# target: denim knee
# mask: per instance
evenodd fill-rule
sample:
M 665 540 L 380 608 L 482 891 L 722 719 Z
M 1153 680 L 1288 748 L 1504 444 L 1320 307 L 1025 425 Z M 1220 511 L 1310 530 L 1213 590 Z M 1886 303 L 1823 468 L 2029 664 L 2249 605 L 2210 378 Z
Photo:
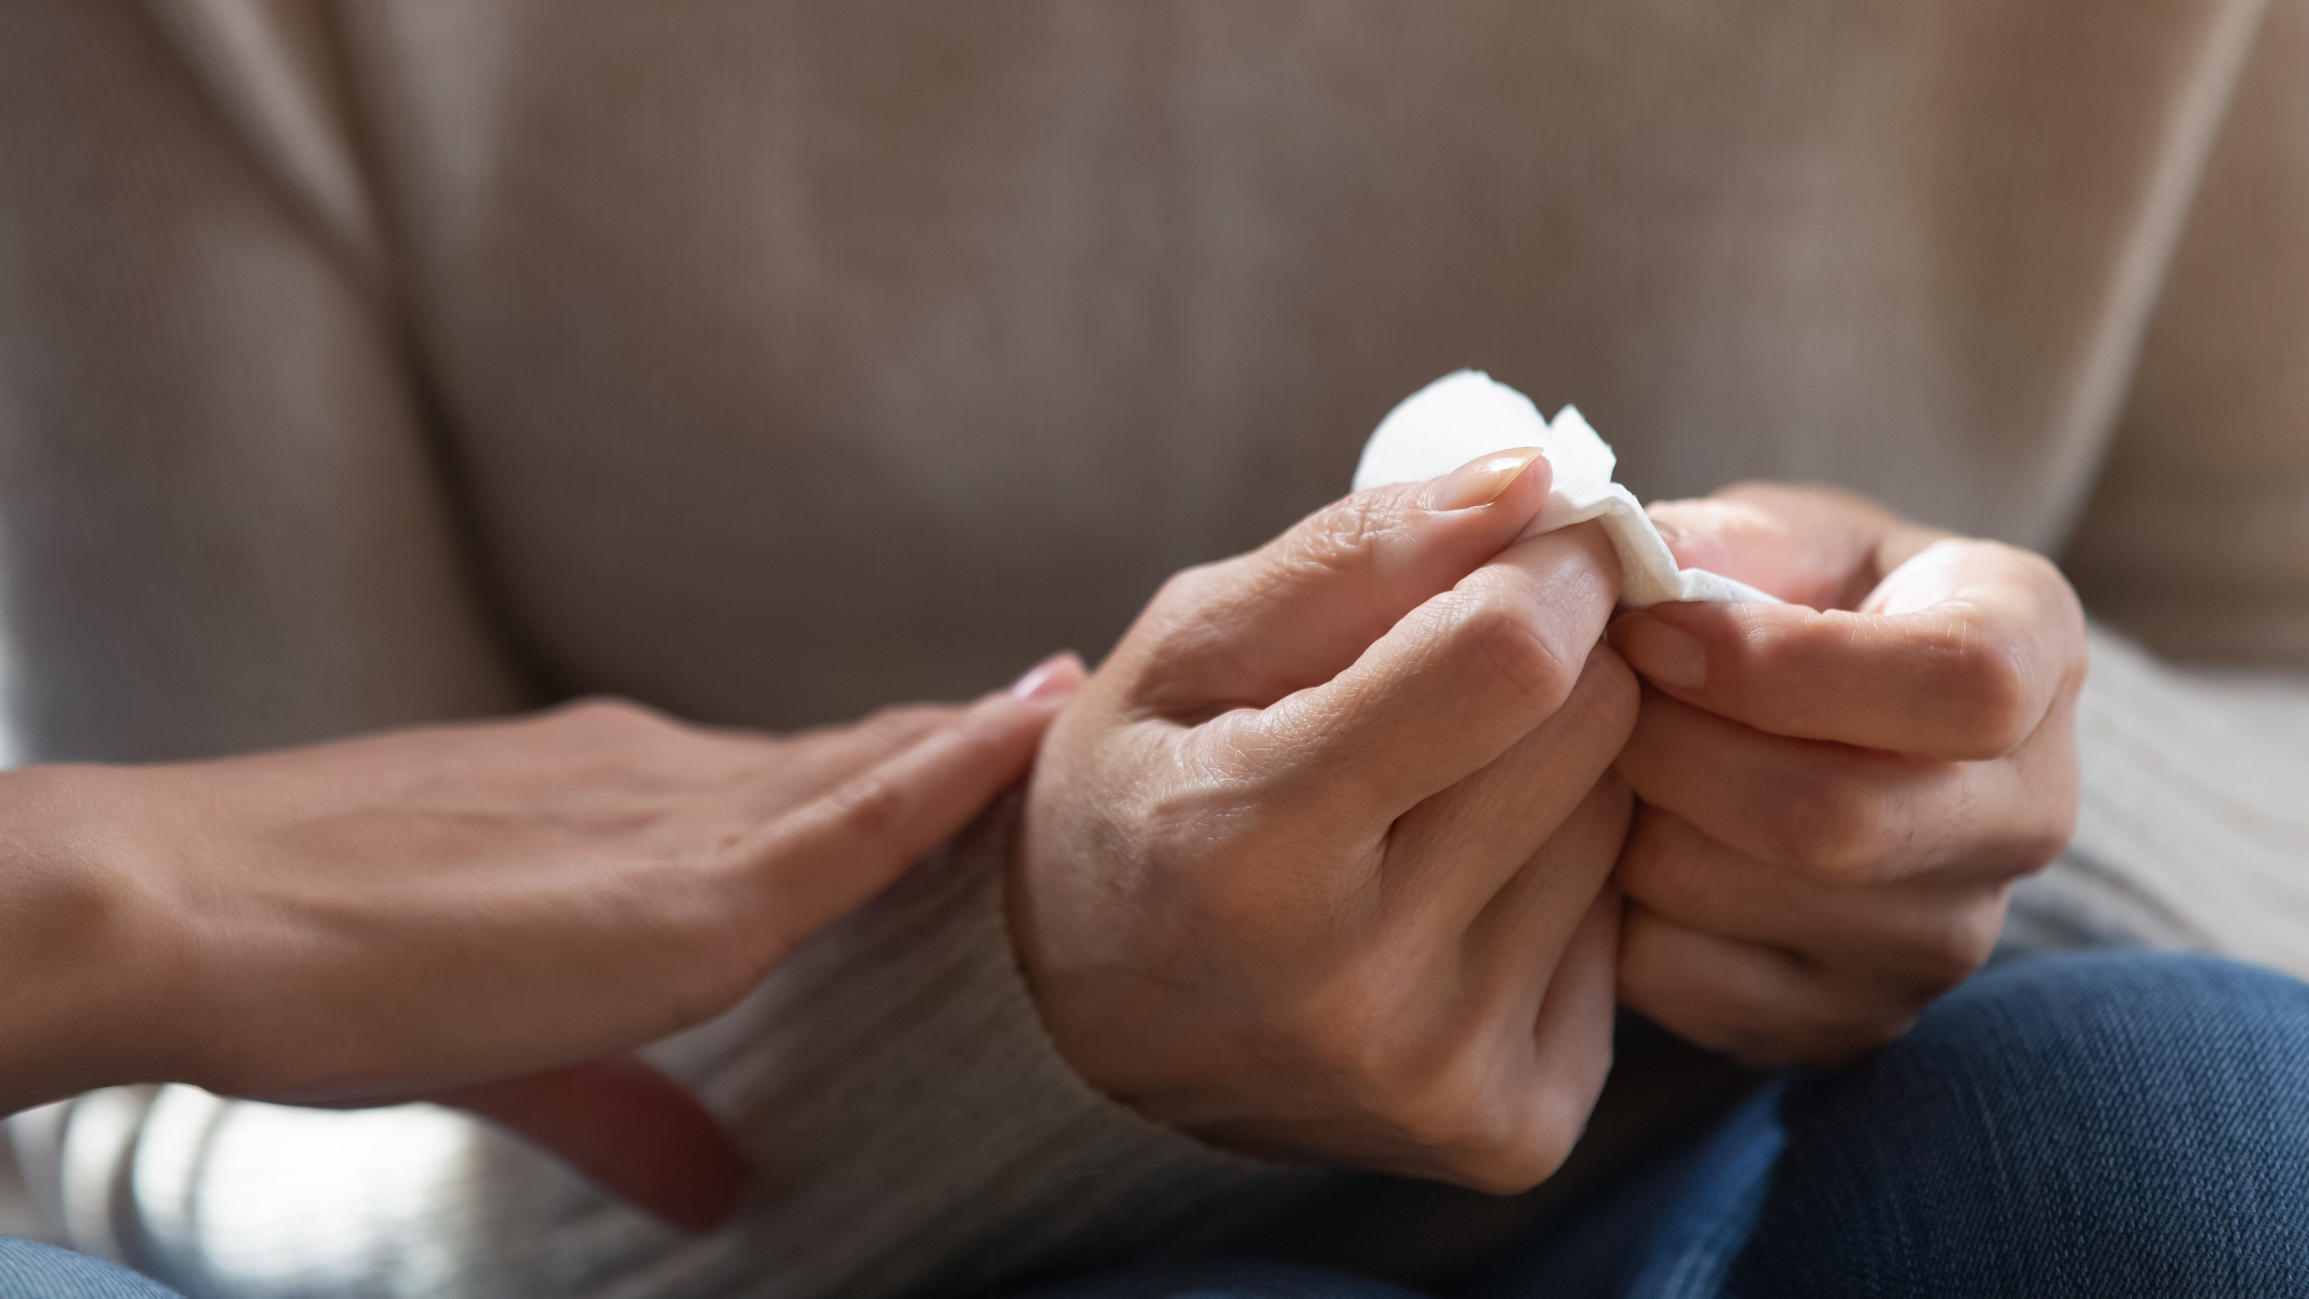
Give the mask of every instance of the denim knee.
M 2265 970 L 2198 956 L 2105 953 L 2028 961 L 1988 972 L 1936 1003 L 1907 1037 L 1851 1071 L 1792 1092 L 1785 1111 L 1788 1138 L 1755 1229 L 1731 1274 L 1734 1295 L 2309 1294 L 2309 985 Z

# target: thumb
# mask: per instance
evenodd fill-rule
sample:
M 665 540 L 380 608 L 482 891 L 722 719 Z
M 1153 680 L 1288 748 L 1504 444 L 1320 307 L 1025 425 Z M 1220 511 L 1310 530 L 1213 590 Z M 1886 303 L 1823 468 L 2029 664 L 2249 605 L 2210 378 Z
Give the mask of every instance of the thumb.
M 657 1069 L 634 1056 L 618 1056 L 525 1076 L 476 1084 L 430 1094 L 425 1098 L 485 1117 L 555 1154 L 611 1192 L 677 1228 L 699 1235 L 716 1229 L 734 1212 L 749 1171 L 744 1157 L 718 1121 L 690 1091 Z
M 1432 481 L 1371 488 L 1327 505 L 1253 553 L 1181 573 L 1156 597 L 1144 625 L 1153 634 L 1133 637 L 1117 658 L 1137 658 L 1136 692 L 1151 710 L 1176 716 L 1207 710 L 1213 704 L 1259 707 L 1336 676 L 1415 608 L 1453 585 L 1511 544 L 1544 507 L 1552 481 L 1551 468 L 1537 448 L 1519 448 L 1484 455 Z

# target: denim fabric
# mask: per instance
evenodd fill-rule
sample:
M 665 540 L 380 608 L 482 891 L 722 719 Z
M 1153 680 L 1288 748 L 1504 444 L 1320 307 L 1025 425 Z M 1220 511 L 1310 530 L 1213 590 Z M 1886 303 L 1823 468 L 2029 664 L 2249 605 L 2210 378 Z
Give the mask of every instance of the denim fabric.
M 2267 971 L 2207 958 L 2103 954 L 2032 961 L 1991 972 L 1942 1000 L 1904 1040 L 1853 1070 L 1789 1096 L 1787 1141 L 1749 1242 L 1730 1272 L 1729 1296 L 1794 1299 L 1810 1296 L 2189 1296 L 2193 1297 L 2309 1295 L 2309 985 Z
M 1754 1299 L 2054 1296 L 2309 1296 L 2309 985 L 2263 970 L 2205 957 L 2109 953 L 2027 960 L 1988 971 L 1932 1006 L 1909 1036 L 1837 1076 L 1788 1075 L 1768 1083 L 1693 1150 L 1624 1189 L 1570 1234 L 1490 1271 L 1470 1299 Z M 1301 1299 L 1402 1294 L 1377 1283 L 1311 1269 L 1228 1266 L 1206 1274 L 1172 1265 L 1159 1272 L 1124 1271 L 1064 1289 L 1065 1299 Z
M 182 1299 L 177 1293 L 125 1269 L 69 1251 L 24 1240 L 0 1237 L 0 1295 L 8 1299 Z
M 1721 1294 L 1728 1269 L 1753 1234 L 1786 1139 L 1783 1105 L 1791 1078 L 1784 1077 L 1766 1085 L 1720 1126 L 1688 1164 L 1681 1191 L 1645 1238 L 1632 1279 L 1624 1289 L 1630 1299 L 1704 1299 Z

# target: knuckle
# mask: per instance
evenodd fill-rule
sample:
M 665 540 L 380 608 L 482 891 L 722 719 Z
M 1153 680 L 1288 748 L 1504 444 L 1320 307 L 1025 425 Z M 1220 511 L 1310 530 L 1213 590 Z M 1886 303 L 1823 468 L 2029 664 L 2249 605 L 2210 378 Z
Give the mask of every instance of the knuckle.
M 1353 568 L 1368 562 L 1372 553 L 1401 532 L 1405 519 L 1404 505 L 1406 488 L 1384 488 L 1348 496 L 1312 514 L 1288 535 L 1286 552 L 1293 561 L 1330 570 Z
M 2067 850 L 2074 837 L 2079 809 L 2078 794 L 2072 777 L 2056 789 L 2033 800 L 2025 823 L 2011 835 L 2005 850 L 2011 876 L 2015 878 L 2042 870 Z
M 1568 662 L 1544 632 L 1528 603 L 1496 589 L 1487 589 L 1462 602 L 1456 610 L 1450 635 L 1454 648 L 1482 686 L 1484 694 L 1539 715 L 1551 715 L 1564 705 L 1580 678 L 1580 663 Z
M 613 733 L 662 728 L 672 724 L 670 719 L 658 711 L 624 697 L 608 695 L 590 695 L 570 701 L 556 710 L 561 717 L 587 729 Z
M 1448 1154 L 1453 1181 L 1483 1193 L 1502 1196 L 1521 1194 L 1551 1177 L 1568 1159 L 1581 1134 L 1602 1082 L 1600 1070 L 1591 1085 L 1567 1089 L 1545 1089 L 1533 1096 L 1483 1098 L 1460 1126 L 1464 1135 Z
M 1575 1113 L 1564 1114 L 1565 1106 L 1552 1102 L 1531 1106 L 1511 1137 L 1493 1148 L 1473 1188 L 1497 1195 L 1523 1194 L 1551 1176 L 1567 1161 L 1584 1127 L 1585 1105 Z
M 1364 574 L 1406 529 L 1406 487 L 1377 489 L 1343 498 L 1314 512 L 1258 550 L 1219 566 L 1229 587 L 1241 593 L 1285 591 Z
M 1526 1129 L 1516 1103 L 1487 1082 L 1486 1071 L 1474 1051 L 1447 1052 L 1442 1063 L 1416 1062 L 1419 1067 L 1402 1071 L 1397 1090 L 1388 1099 L 1382 1116 L 1404 1142 L 1439 1157 L 1463 1183 L 1480 1189 L 1510 1191 L 1526 1189 L 1530 1183 L 1521 1180 Z
M 1632 735 L 1640 713 L 1642 699 L 1639 679 L 1614 650 L 1600 645 L 1589 654 L 1564 708 L 1577 712 L 1584 731 L 1594 734 L 1598 743 L 1616 756 Z
M 1942 919 L 1927 937 L 1918 954 L 1917 971 L 1919 984 L 1934 995 L 1959 985 L 1979 969 L 1989 957 L 2001 932 L 2004 907 L 1999 903 L 1958 908 Z
M 2047 867 L 2067 850 L 2074 836 L 2074 812 L 2056 825 L 2047 825 L 2020 838 L 2013 848 L 2015 876 L 2033 874 Z
M 1493 1196 L 1515 1196 L 1530 1190 L 1551 1176 L 1569 1156 L 1573 1135 L 1551 1131 L 1531 1131 L 1502 1136 L 1481 1146 L 1451 1152 L 1448 1164 L 1454 1183 Z
M 1616 870 L 1623 893 L 1650 906 L 1656 901 L 1676 902 L 1696 897 L 1706 898 L 1712 893 L 1709 864 L 1687 836 L 1672 834 L 1661 826 L 1657 812 L 1647 809 L 1638 813 L 1639 821 L 1626 840 Z
M 2034 646 L 2019 630 L 1999 624 L 1967 623 L 1944 649 L 1942 657 L 1945 667 L 1941 690 L 1957 723 L 1958 737 L 1967 750 L 1985 757 L 2002 756 L 2019 747 L 2032 733 L 2037 721 L 2039 694 L 2033 668 Z
M 1453 1181 L 1494 1196 L 1519 1194 L 1550 1178 L 1570 1156 L 1587 1125 L 1610 1068 L 1609 1051 L 1595 1051 L 1576 1067 L 1553 1069 L 1534 1086 L 1528 1081 L 1509 1093 L 1497 1089 L 1473 1097 L 1461 1127 L 1464 1135 L 1453 1153 Z
M 1896 840 L 1883 799 L 1874 792 L 1825 781 L 1790 796 L 1777 820 L 1780 864 L 1806 878 L 1829 885 L 1845 883 L 1868 876 L 1889 856 Z
M 596 694 L 564 703 L 545 716 L 545 723 L 557 738 L 564 761 L 593 765 L 604 770 L 622 769 L 639 754 L 655 752 L 665 741 L 689 730 L 684 724 L 649 707 L 621 697 Z

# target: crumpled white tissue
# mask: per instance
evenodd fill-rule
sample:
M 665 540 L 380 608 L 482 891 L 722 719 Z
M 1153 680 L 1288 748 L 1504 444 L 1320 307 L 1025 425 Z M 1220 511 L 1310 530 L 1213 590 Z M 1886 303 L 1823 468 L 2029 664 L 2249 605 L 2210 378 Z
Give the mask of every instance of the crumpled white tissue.
M 1488 453 L 1523 447 L 1541 447 L 1554 471 L 1548 503 L 1522 536 L 1528 537 L 1592 519 L 1600 520 L 1618 554 L 1624 573 L 1622 603 L 1632 608 L 1673 601 L 1749 601 L 1779 603 L 1776 597 L 1740 582 L 1702 569 L 1679 569 L 1670 550 L 1632 492 L 1612 480 L 1617 457 L 1572 405 L 1562 408 L 1551 425 L 1525 395 L 1477 370 L 1461 370 L 1434 382 L 1401 403 L 1381 422 L 1366 444 L 1353 479 L 1353 490 L 1432 479 Z

